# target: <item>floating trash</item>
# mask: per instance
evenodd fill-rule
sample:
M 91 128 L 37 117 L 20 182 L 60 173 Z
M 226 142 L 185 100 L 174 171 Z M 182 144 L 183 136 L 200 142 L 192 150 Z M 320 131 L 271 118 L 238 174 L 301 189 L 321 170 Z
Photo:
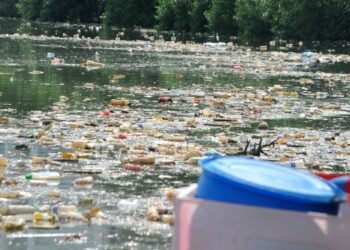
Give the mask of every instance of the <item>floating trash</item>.
M 278 42 L 263 46 L 261 52 L 254 49 L 224 43 L 192 44 L 140 41 L 134 42 L 84 38 L 80 35 L 75 37 L 55 37 L 14 34 L 0 37 L 0 42 L 13 53 L 22 43 L 33 42 L 32 53 L 45 58 L 38 63 L 34 57 L 23 58 L 18 53 L 5 56 L 0 71 L 0 76 L 5 78 L 2 96 L 0 127 L 0 169 L 1 229 L 6 225 L 4 217 L 15 216 L 7 223 L 9 230 L 19 230 L 36 246 L 30 238 L 33 230 L 44 229 L 41 234 L 51 243 L 58 238 L 68 239 L 63 245 L 69 248 L 71 244 L 100 248 L 129 241 L 128 236 L 138 234 L 130 239 L 141 248 L 168 248 L 174 220 L 172 202 L 177 189 L 197 181 L 200 172 L 198 161 L 209 156 L 240 155 L 275 162 L 307 171 L 347 173 L 349 169 L 350 142 L 349 125 L 349 72 L 323 72 L 323 66 L 339 62 L 350 63 L 349 55 L 325 54 L 313 52 L 270 51 L 271 47 L 279 48 Z M 26 82 L 26 95 L 22 96 L 13 86 L 19 87 L 20 82 Z M 107 232 L 100 246 L 100 231 Z M 148 245 L 156 238 L 159 245 Z M 48 51 L 56 52 L 46 60 Z M 16 98 L 10 97 L 9 93 L 16 93 Z M 36 233 L 32 238 L 41 238 Z M 51 230 L 47 235 L 45 229 Z

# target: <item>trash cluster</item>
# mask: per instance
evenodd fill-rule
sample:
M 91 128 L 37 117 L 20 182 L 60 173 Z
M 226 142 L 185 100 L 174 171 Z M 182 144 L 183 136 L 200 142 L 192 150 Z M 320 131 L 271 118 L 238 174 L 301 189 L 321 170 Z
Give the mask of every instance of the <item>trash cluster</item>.
M 60 198 L 71 194 L 61 192 L 59 188 L 63 179 L 72 190 L 92 190 L 97 175 L 118 182 L 118 176 L 127 175 L 136 176 L 133 181 L 137 181 L 137 175 L 154 174 L 154 178 L 163 178 L 154 172 L 158 168 L 169 169 L 170 173 L 180 166 L 198 173 L 198 160 L 212 155 L 230 155 L 254 157 L 310 170 L 323 171 L 347 171 L 349 167 L 350 135 L 348 131 L 323 132 L 310 128 L 295 128 L 273 127 L 269 119 L 288 118 L 298 119 L 307 115 L 309 119 L 323 120 L 331 113 L 348 113 L 347 105 L 339 106 L 325 103 L 321 105 L 315 104 L 300 106 L 297 93 L 287 91 L 279 84 L 266 89 L 223 89 L 211 92 L 204 88 L 197 92 L 160 89 L 140 87 L 123 89 L 127 92 L 141 90 L 149 96 L 145 105 L 142 100 L 112 99 L 103 110 L 79 113 L 64 110 L 66 99 L 63 95 L 55 107 L 62 107 L 49 112 L 36 111 L 30 113 L 28 119 L 18 120 L 6 117 L 2 119 L 1 130 L 4 139 L 12 142 L 8 150 L 21 157 L 31 150 L 32 158 L 13 159 L 1 158 L 2 184 L 0 196 L 3 204 L 0 209 L 2 228 L 6 231 L 22 230 L 26 227 L 56 229 L 62 222 L 73 221 L 88 223 L 94 220 L 105 220 L 109 217 L 103 210 L 89 195 L 90 191 L 86 191 L 86 197 L 80 197 L 78 201 L 68 204 L 60 204 Z M 146 216 L 148 220 L 172 224 L 171 209 L 161 204 L 147 210 Z M 39 154 L 33 155 L 35 147 L 41 147 L 53 152 L 45 157 Z M 42 195 L 49 204 L 42 205 L 35 201 Z M 169 190 L 166 195 L 171 200 L 172 194 Z M 40 195 L 33 191 L 40 187 Z M 145 109 L 153 104 L 155 109 Z M 179 108 L 187 112 L 178 113 Z M 242 132 L 247 128 L 252 132 Z
M 39 229 L 60 230 L 70 227 L 77 228 L 71 240 L 81 239 L 82 228 L 105 225 L 138 232 L 147 227 L 166 238 L 162 232 L 170 232 L 169 226 L 174 223 L 172 200 L 177 189 L 196 182 L 201 171 L 197 162 L 206 157 L 226 155 L 257 158 L 308 171 L 323 172 L 348 172 L 350 167 L 349 90 L 350 74 L 345 72 L 324 73 L 316 68 L 339 62 L 350 63 L 349 55 L 309 53 L 252 51 L 248 48 L 229 44 L 183 44 L 171 42 L 150 42 L 104 41 L 100 39 L 41 37 L 15 34 L 11 35 L 0 35 L 1 39 L 35 41 L 37 46 L 64 42 L 68 44 L 73 43 L 78 50 L 100 47 L 88 58 L 72 59 L 53 52 L 47 53 L 46 66 L 63 71 L 73 68 L 86 74 L 105 70 L 111 72 L 106 82 L 90 81 L 80 85 L 69 95 L 61 95 L 45 110 L 33 110 L 17 117 L 11 109 L 1 109 L 0 126 L 1 143 L 0 174 L 0 227 L 3 232 L 28 232 Z M 106 53 L 121 52 L 124 57 L 143 56 L 152 63 L 151 56 L 162 58 L 161 63 L 149 67 L 163 67 L 174 84 L 169 87 L 157 82 L 152 85 L 132 82 L 128 77 L 133 64 L 124 65 L 124 71 L 114 69 L 116 65 L 103 60 Z M 43 68 L 27 70 L 33 77 L 47 74 Z M 142 79 L 146 70 L 143 65 L 136 65 L 136 70 Z M 80 109 L 71 101 L 73 97 L 79 99 Z M 220 76 L 233 75 L 238 82 Z

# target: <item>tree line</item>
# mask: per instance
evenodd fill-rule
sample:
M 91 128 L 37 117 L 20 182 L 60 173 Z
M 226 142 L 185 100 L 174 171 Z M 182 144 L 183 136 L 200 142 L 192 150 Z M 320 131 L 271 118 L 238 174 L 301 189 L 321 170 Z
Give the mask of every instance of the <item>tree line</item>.
M 183 34 L 189 34 L 206 33 L 225 40 L 237 36 L 247 41 L 267 41 L 273 38 L 300 40 L 312 40 L 327 41 L 350 40 L 350 0 L 344 0 L 127 0 L 0 0 L 0 16 L 15 17 L 20 17 L 27 20 L 34 20 L 60 22 L 96 23 L 103 23 L 107 25 L 129 28 L 137 26 L 146 27 L 155 27 L 163 31 L 172 31 Z

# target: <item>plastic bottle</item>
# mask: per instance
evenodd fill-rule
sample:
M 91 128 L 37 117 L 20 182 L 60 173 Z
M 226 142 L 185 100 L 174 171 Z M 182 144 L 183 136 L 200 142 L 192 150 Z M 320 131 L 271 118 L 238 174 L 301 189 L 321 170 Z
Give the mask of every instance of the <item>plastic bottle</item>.
M 132 200 L 122 199 L 117 204 L 118 209 L 119 209 L 123 212 L 129 213 L 137 211 L 139 207 L 139 203 L 137 199 Z
M 129 100 L 123 99 L 112 99 L 110 103 L 112 106 L 128 106 L 130 104 Z
M 140 124 L 139 123 L 138 128 L 145 130 L 152 130 L 150 129 L 154 128 L 155 125 L 153 123 L 149 122 L 145 122 L 145 123 Z
M 164 96 L 160 96 L 158 100 L 159 103 L 166 103 L 167 102 L 172 103 L 173 101 L 171 97 Z
M 302 160 L 296 160 L 292 162 L 291 161 L 290 165 L 292 168 L 303 169 L 305 168 L 305 162 Z
M 60 206 L 54 206 L 51 210 L 51 212 L 52 214 L 57 216 L 60 220 L 69 221 L 87 221 L 87 219 L 80 213 L 78 211 L 77 207 L 73 205 L 64 205 Z
M 107 216 L 103 213 L 99 207 L 93 207 L 92 209 L 91 207 L 90 213 L 92 216 L 93 217 L 94 217 L 98 219 L 107 219 Z
M 148 209 L 146 216 L 148 221 L 158 221 L 160 220 L 160 216 L 157 209 L 153 207 L 152 207 Z
M 173 201 L 175 196 L 176 191 L 173 189 L 168 189 L 167 191 L 166 189 L 165 195 L 168 201 Z
M 32 206 L 28 205 L 9 205 L 7 206 L 1 206 L 0 209 L 0 214 L 3 215 L 9 215 L 26 214 L 31 214 L 35 212 L 36 210 L 36 208 Z
M 60 206 L 56 206 L 52 207 L 51 212 L 52 213 L 56 215 L 60 216 L 60 214 L 73 213 L 77 213 L 78 211 L 77 207 L 73 205 L 62 205 Z
M 108 149 L 108 145 L 106 144 L 100 143 L 96 143 L 92 144 L 91 143 L 87 144 L 87 149 L 93 149 L 99 151 L 107 150 Z
M 89 205 L 93 204 L 93 199 L 89 197 L 81 197 L 79 200 L 79 205 Z
M 56 172 L 35 172 L 33 173 L 29 173 L 25 175 L 25 178 L 28 180 L 57 180 L 61 178 L 60 173 Z
M 187 136 L 183 135 L 169 135 L 167 134 L 163 136 L 163 139 L 167 141 L 182 142 L 186 141 L 188 139 Z
M 39 222 L 46 221 L 53 223 L 54 223 L 55 219 L 55 217 L 54 216 L 47 213 L 45 213 L 35 212 L 33 215 L 33 222 L 35 223 Z
M 35 165 L 40 165 L 46 163 L 47 159 L 43 157 L 32 157 L 32 164 Z
M 59 191 L 49 191 L 48 193 L 48 197 L 51 198 L 59 198 L 61 196 L 61 192 Z
M 47 52 L 47 58 L 49 59 L 53 59 L 55 56 L 56 55 L 52 52 Z
M 127 139 L 128 137 L 129 136 L 125 133 L 119 133 L 117 136 L 118 139 Z
M 87 220 L 81 213 L 75 212 L 67 212 L 65 213 L 60 213 L 59 218 L 60 220 L 69 221 L 87 221 Z
M 0 166 L 3 166 L 7 167 L 8 165 L 8 159 L 4 157 L 0 156 Z
M 77 141 L 73 141 L 72 144 L 72 149 L 76 150 L 80 150 L 85 149 L 85 148 L 87 144 L 87 142 L 83 140 L 75 140 Z
M 77 185 L 82 185 L 80 186 L 86 185 L 90 185 L 94 183 L 93 177 L 89 176 L 88 177 L 78 178 L 74 180 L 74 184 Z
M 7 169 L 8 168 L 0 165 L 0 177 L 3 177 L 6 173 Z
M 141 172 L 143 171 L 143 167 L 141 165 L 137 164 L 125 164 L 124 167 L 125 170 L 135 172 Z
M 138 157 L 134 159 L 133 158 L 132 163 L 136 164 L 145 165 L 154 165 L 156 160 L 155 157 Z
M 173 225 L 174 225 L 174 216 L 172 215 L 164 214 L 160 216 L 160 221 L 161 221 L 166 224 Z
M 0 194 L 0 198 L 11 199 L 15 199 L 19 197 L 20 196 L 20 192 L 18 191 L 8 191 L 4 192 L 1 192 Z
M 8 216 L 3 222 L 3 227 L 6 233 L 7 232 L 11 232 L 20 231 L 24 230 L 25 222 L 26 221 L 22 218 L 21 218 L 14 216 Z

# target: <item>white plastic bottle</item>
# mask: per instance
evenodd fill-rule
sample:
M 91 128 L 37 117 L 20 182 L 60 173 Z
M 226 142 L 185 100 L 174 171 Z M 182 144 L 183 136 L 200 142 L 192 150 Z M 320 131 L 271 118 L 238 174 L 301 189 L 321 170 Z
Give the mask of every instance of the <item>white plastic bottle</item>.
M 34 173 L 29 173 L 25 175 L 25 178 L 28 180 L 57 180 L 61 178 L 60 173 L 56 172 L 32 172 Z

